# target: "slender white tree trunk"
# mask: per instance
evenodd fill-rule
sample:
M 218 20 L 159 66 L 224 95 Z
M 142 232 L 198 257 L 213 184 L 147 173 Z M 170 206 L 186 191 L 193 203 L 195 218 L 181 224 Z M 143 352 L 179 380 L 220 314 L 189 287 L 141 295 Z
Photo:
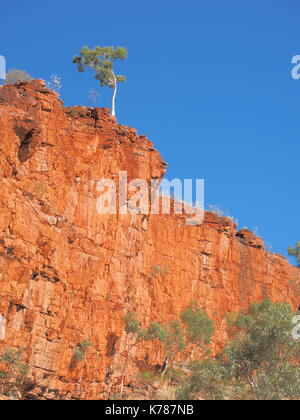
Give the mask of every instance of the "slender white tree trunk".
M 114 92 L 112 100 L 112 116 L 115 117 L 116 117 L 115 106 L 115 102 L 117 91 L 117 81 L 115 75 L 114 78 Z

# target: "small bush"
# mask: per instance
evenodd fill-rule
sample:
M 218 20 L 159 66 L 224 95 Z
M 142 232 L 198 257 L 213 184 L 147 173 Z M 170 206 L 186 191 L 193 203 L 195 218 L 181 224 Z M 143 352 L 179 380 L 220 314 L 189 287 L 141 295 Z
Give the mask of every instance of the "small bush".
M 23 362 L 23 349 L 18 350 L 6 349 L 4 354 L 0 354 L 0 394 L 5 395 L 13 399 L 22 399 L 23 394 L 25 390 L 27 382 L 27 377 L 29 369 L 26 363 Z
M 93 345 L 90 339 L 84 341 L 79 344 L 78 345 L 73 355 L 73 357 L 71 363 L 71 367 L 75 367 L 77 363 L 81 362 L 85 360 L 86 356 L 87 349 Z
M 128 333 L 139 334 L 139 333 L 141 330 L 141 326 L 139 322 L 136 317 L 136 314 L 133 312 L 128 312 L 125 317 L 125 331 Z
M 161 267 L 163 266 L 161 266 L 156 265 L 152 267 L 152 276 L 155 277 L 160 276 L 158 275 L 165 276 L 169 274 L 169 270 L 167 266 Z
M 294 339 L 291 333 L 294 317 L 297 315 L 287 303 L 274 303 L 268 299 L 264 301 L 252 304 L 246 312 L 232 313 L 227 317 L 228 333 L 230 339 L 223 350 L 215 358 L 196 361 L 190 364 L 192 374 L 178 390 L 176 395 L 178 399 L 225 400 L 300 400 L 300 369 L 299 365 L 300 353 L 300 341 Z
M 296 247 L 290 246 L 288 249 L 288 254 L 296 258 L 297 266 L 299 269 L 300 267 L 300 242 L 297 242 L 296 245 Z

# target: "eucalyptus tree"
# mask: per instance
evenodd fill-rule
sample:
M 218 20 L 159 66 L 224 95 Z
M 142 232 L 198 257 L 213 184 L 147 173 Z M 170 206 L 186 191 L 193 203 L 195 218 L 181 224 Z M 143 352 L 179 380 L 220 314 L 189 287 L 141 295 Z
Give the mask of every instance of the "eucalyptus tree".
M 85 45 L 81 50 L 79 55 L 73 58 L 73 63 L 77 65 L 77 69 L 81 74 L 88 67 L 92 69 L 95 73 L 95 77 L 99 82 L 101 86 L 106 86 L 113 89 L 112 106 L 112 115 L 116 117 L 115 107 L 115 103 L 117 92 L 118 84 L 126 81 L 125 75 L 115 74 L 114 65 L 117 60 L 124 60 L 127 58 L 128 52 L 126 48 L 122 47 L 116 47 L 108 46 L 106 47 L 98 46 L 93 49 L 90 49 Z
M 297 261 L 297 265 L 299 269 L 300 267 L 300 242 L 297 242 L 296 245 L 296 247 L 290 246 L 288 250 L 288 254 L 291 256 L 295 257 Z
M 263 301 L 252 304 L 248 311 L 229 314 L 227 318 L 229 340 L 224 349 L 213 358 L 209 358 L 191 362 L 190 367 L 192 374 L 187 380 L 185 384 L 177 390 L 177 398 L 181 400 L 197 399 L 206 400 L 300 400 L 300 340 L 296 338 L 300 326 L 296 326 L 293 334 L 293 326 L 297 320 L 297 313 L 286 303 L 275 303 L 267 299 Z M 194 329 L 190 332 L 194 338 Z

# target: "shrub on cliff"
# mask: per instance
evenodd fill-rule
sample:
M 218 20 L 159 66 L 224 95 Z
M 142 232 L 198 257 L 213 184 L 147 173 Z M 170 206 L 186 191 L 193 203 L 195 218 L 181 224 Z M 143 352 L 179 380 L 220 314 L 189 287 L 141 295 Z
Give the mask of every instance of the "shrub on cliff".
M 89 347 L 93 346 L 93 345 L 90 339 L 87 340 L 82 342 L 78 344 L 75 351 L 74 352 L 71 362 L 71 368 L 75 368 L 77 364 L 77 363 L 81 362 L 85 360 L 87 351 Z
M 13 69 L 8 72 L 4 81 L 4 85 L 5 83 L 6 85 L 18 83 L 20 81 L 30 81 L 34 79 L 26 72 L 26 71 L 18 69 Z
M 190 343 L 202 346 L 203 345 L 209 345 L 214 334 L 215 330 L 214 322 L 210 319 L 205 311 L 201 309 L 197 302 L 192 302 L 181 315 L 181 319 L 186 328 L 187 339 Z
M 27 383 L 28 366 L 23 360 L 23 349 L 18 350 L 6 349 L 4 353 L 0 354 L 0 394 L 10 397 L 12 399 L 22 399 L 23 394 Z
M 147 339 L 156 339 L 164 344 L 168 359 L 172 357 L 178 353 L 182 352 L 187 346 L 191 344 L 206 348 L 210 343 L 215 330 L 214 323 L 207 314 L 196 302 L 192 302 L 188 306 L 181 314 L 180 319 L 167 324 L 152 323 L 147 331 L 146 336 Z
M 192 374 L 183 387 L 178 390 L 177 395 L 178 399 L 200 398 L 205 399 L 260 400 L 295 400 L 300 399 L 300 341 L 293 338 L 292 334 L 294 313 L 287 303 L 274 303 L 268 300 L 252 305 L 248 313 L 231 314 L 228 318 L 229 333 L 231 340 L 215 360 L 204 360 L 191 365 Z

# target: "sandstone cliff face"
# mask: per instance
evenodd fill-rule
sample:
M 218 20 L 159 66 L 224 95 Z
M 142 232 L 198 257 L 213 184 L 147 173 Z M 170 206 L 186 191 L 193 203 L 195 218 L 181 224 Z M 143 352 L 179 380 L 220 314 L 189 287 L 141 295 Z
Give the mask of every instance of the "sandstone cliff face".
M 289 284 L 291 279 L 299 278 L 299 270 L 290 266 L 285 258 L 265 251 L 261 240 L 247 231 L 236 232 L 236 227 L 230 220 L 208 213 L 202 226 L 187 226 L 183 216 L 167 215 L 123 215 L 101 216 L 96 212 L 96 203 L 99 193 L 96 189 L 97 182 L 102 178 L 116 179 L 120 170 L 128 170 L 129 178 L 160 179 L 165 173 L 165 164 L 151 142 L 133 129 L 118 125 L 106 109 L 93 109 L 80 107 L 66 108 L 54 93 L 46 89 L 40 81 L 0 88 L 0 173 L 1 177 L 0 200 L 0 351 L 6 346 L 25 348 L 26 358 L 31 368 L 33 382 L 39 385 L 31 393 L 52 398 L 106 398 L 111 390 L 118 390 L 129 338 L 124 332 L 124 316 L 128 310 L 136 311 L 140 321 L 146 325 L 153 321 L 169 321 L 177 317 L 190 301 L 195 300 L 215 319 L 218 327 L 214 343 L 217 348 L 226 340 L 224 314 L 245 308 L 252 302 L 268 296 L 277 301 L 286 301 L 298 309 L 300 299 Z M 134 378 L 138 367 L 162 362 L 162 349 L 152 343 L 143 344 L 134 351 L 127 370 L 126 383 Z M 72 360 L 79 344 L 88 339 L 92 341 L 85 358 L 74 366 Z M 153 275 L 153 266 L 167 267 L 166 273 Z

